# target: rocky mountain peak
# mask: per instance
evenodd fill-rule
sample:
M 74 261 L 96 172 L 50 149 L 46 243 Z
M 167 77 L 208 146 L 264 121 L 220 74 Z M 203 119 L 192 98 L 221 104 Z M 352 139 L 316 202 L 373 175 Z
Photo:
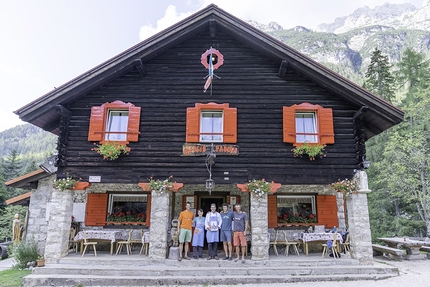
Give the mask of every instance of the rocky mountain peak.
M 247 23 L 262 31 L 267 33 L 270 32 L 281 30 L 284 28 L 275 22 L 270 22 L 268 25 L 262 24 L 256 21 L 252 20 L 246 20 Z

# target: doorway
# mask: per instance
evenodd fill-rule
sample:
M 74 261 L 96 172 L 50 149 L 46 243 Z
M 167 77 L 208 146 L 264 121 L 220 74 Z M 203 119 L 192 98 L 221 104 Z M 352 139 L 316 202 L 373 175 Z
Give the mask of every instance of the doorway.
M 203 211 L 204 215 L 206 215 L 206 213 L 210 211 L 210 207 L 212 203 L 215 203 L 217 208 L 216 210 L 219 212 L 222 211 L 222 204 L 225 202 L 226 198 L 225 196 L 219 195 L 203 195 L 199 197 L 199 207 L 197 208 L 201 208 Z

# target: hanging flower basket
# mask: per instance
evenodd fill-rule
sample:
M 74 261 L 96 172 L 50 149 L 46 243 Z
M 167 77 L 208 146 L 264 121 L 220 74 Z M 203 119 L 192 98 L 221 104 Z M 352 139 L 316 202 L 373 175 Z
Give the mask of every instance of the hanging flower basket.
M 321 158 L 326 157 L 325 149 L 326 145 L 318 145 L 310 144 L 305 142 L 302 145 L 294 147 L 291 151 L 294 153 L 294 157 L 301 157 L 304 155 L 308 155 L 310 160 L 312 161 L 319 157 Z
M 349 179 L 339 180 L 331 184 L 330 185 L 329 187 L 337 192 L 341 192 L 344 196 L 357 193 L 360 187 L 359 188 L 358 180 L 355 178 L 351 179 Z
M 104 159 L 111 160 L 119 159 L 118 158 L 121 154 L 128 155 L 131 149 L 124 144 L 120 144 L 115 142 L 110 141 L 106 141 L 106 142 L 100 145 L 95 144 L 98 145 L 96 146 L 98 147 L 91 149 L 102 155 Z

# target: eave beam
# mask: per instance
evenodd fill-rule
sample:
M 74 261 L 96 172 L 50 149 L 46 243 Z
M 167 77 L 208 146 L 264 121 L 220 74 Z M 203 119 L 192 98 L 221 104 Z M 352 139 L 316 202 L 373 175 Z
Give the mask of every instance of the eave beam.
M 288 62 L 286 60 L 282 60 L 280 65 L 278 73 L 278 77 L 283 78 L 285 75 L 287 71 L 288 67 Z
M 134 62 L 134 64 L 136 68 L 142 77 L 145 77 L 147 74 L 147 70 L 145 66 L 143 64 L 141 60 L 142 59 L 136 59 Z

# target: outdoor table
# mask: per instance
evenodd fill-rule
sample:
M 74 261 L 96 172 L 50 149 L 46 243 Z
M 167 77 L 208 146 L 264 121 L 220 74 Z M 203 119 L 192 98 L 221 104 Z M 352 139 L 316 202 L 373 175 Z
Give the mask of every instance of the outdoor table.
M 430 242 L 426 241 L 414 240 L 404 237 L 393 237 L 389 238 L 376 238 L 379 240 L 386 243 L 389 247 L 396 248 L 400 245 L 401 246 L 405 249 L 407 254 L 405 258 L 408 259 L 424 259 L 424 256 L 420 253 L 419 249 L 423 246 L 430 246 Z
M 128 238 L 128 234 L 127 232 L 111 230 L 86 230 L 86 239 L 89 240 L 89 239 L 99 241 L 99 240 L 104 241 L 110 241 L 111 243 L 110 254 L 113 254 L 114 243 L 115 244 L 117 240 L 127 240 Z M 80 241 L 80 249 L 82 253 L 83 247 L 83 231 L 81 231 L 74 237 L 74 241 L 76 242 Z
M 329 240 L 333 240 L 333 233 L 303 233 L 301 238 L 303 241 L 304 245 L 304 249 L 305 255 L 308 255 L 308 242 L 315 241 L 325 242 Z M 341 244 L 343 241 L 342 237 L 340 233 L 337 233 L 337 239 Z

